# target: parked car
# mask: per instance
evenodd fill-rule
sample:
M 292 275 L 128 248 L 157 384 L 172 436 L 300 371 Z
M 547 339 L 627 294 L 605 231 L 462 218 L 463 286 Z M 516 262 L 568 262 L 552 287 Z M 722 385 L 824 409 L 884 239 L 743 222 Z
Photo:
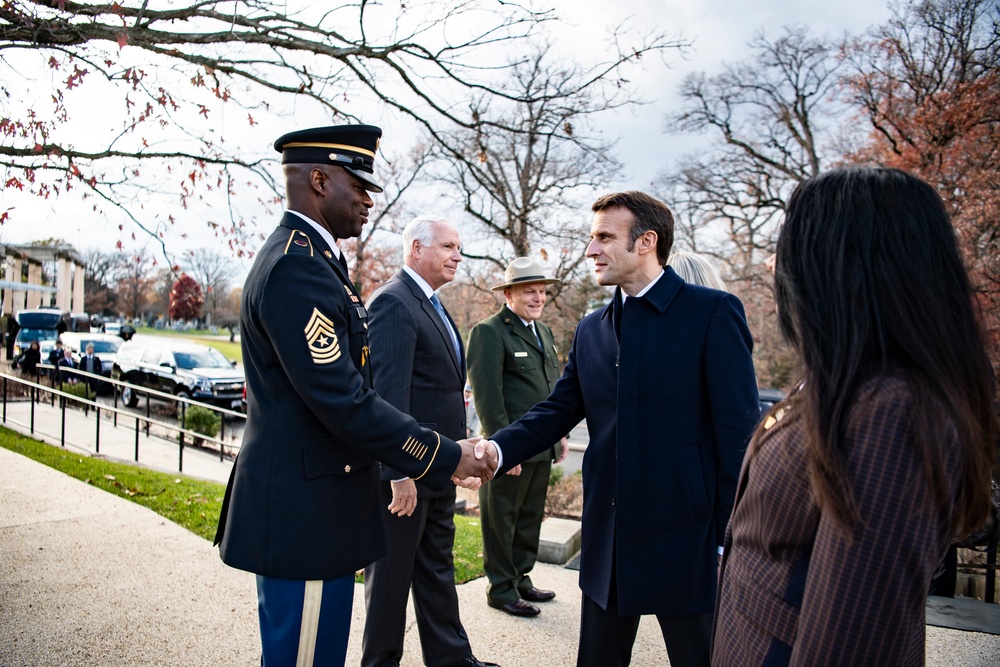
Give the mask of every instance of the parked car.
M 245 381 L 243 371 L 214 348 L 199 344 L 145 336 L 143 340 L 126 341 L 118 350 L 118 357 L 112 368 L 111 378 L 139 387 L 151 389 L 237 411 L 241 410 Z M 118 387 L 122 401 L 130 408 L 138 403 L 137 391 L 130 387 Z
M 786 393 L 780 389 L 758 388 L 760 412 L 764 416 L 771 407 L 782 400 L 786 397 Z

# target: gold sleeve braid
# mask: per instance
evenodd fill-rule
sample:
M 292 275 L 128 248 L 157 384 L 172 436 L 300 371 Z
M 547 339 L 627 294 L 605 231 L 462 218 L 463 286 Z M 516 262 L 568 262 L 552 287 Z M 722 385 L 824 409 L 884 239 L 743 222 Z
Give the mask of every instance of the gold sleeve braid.
M 435 448 L 434 452 L 427 466 L 423 472 L 418 476 L 411 479 L 418 480 L 427 474 L 435 459 L 441 443 L 441 438 L 440 434 L 435 431 L 435 435 L 437 436 L 437 444 Z

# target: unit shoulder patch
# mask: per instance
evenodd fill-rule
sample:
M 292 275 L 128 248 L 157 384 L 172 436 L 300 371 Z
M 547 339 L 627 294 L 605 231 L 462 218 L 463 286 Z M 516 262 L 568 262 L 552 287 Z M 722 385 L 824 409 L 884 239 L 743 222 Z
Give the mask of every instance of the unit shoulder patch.
M 312 314 L 304 330 L 309 351 L 314 363 L 319 364 L 327 364 L 337 361 L 341 355 L 341 351 L 333 322 L 326 316 L 314 307 Z

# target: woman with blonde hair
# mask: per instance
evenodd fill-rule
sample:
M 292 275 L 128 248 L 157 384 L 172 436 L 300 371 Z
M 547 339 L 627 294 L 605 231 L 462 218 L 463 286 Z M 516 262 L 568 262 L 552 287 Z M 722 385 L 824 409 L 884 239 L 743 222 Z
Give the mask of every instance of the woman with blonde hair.
M 667 264 L 687 283 L 699 285 L 719 290 L 726 291 L 725 284 L 716 268 L 703 256 L 695 253 L 679 251 L 670 255 Z
M 881 169 L 839 169 L 801 183 L 791 196 L 777 246 L 776 297 L 782 333 L 799 354 L 804 380 L 757 429 L 744 460 L 721 566 L 712 662 L 716 666 L 793 665 L 924 665 L 925 603 L 929 583 L 951 542 L 977 529 L 988 516 L 997 431 L 990 366 L 983 344 L 974 297 L 943 202 L 930 185 L 902 171 Z

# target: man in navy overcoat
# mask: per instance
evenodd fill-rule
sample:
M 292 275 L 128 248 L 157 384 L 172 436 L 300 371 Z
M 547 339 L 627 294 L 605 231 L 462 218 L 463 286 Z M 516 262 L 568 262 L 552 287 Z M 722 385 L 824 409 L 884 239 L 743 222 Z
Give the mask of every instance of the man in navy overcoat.
M 717 564 L 745 448 L 759 415 L 757 388 L 751 356 L 752 342 L 740 300 L 727 293 L 685 283 L 665 264 L 673 242 L 673 220 L 667 205 L 644 193 L 632 191 L 604 196 L 591 207 L 595 211 L 588 250 L 599 284 L 617 286 L 612 302 L 586 317 L 578 326 L 566 369 L 550 396 L 510 426 L 492 436 L 502 452 L 502 471 L 545 449 L 585 418 L 591 438 L 583 462 L 584 503 L 580 584 L 583 598 L 578 666 L 628 665 L 640 615 L 656 614 L 672 666 L 708 665 L 711 622 L 716 588 Z

